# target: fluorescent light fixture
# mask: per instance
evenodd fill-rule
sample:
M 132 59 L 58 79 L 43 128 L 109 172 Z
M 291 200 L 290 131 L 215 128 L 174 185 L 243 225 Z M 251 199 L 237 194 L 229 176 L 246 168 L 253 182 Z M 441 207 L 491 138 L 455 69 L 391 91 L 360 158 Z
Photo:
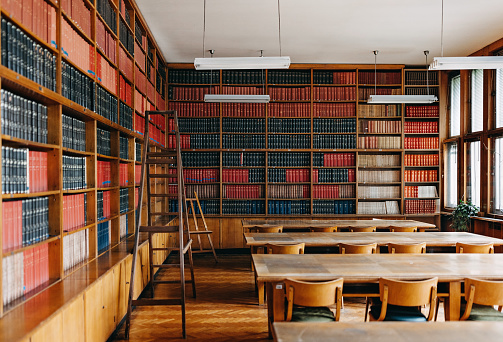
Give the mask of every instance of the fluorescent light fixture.
M 503 56 L 476 56 L 472 57 L 435 57 L 433 61 L 428 68 L 431 70 L 458 70 L 481 69 L 499 69 L 503 68 Z
M 233 103 L 267 103 L 271 100 L 269 95 L 246 95 L 224 94 L 205 94 L 204 99 L 205 102 Z
M 438 100 L 435 95 L 370 95 L 369 99 L 368 99 L 367 103 L 380 104 L 386 104 L 407 103 L 432 103 Z
M 230 70 L 241 69 L 288 69 L 290 65 L 290 57 L 286 56 L 284 57 L 232 57 L 210 58 L 195 58 L 194 65 L 196 70 L 218 70 L 222 69 L 225 70 L 232 69 Z

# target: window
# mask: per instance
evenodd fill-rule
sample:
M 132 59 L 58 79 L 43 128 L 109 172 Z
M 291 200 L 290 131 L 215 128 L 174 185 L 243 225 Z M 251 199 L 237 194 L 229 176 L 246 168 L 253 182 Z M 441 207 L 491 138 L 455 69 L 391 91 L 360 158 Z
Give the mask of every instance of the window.
M 480 186 L 481 182 L 480 165 L 480 141 L 473 141 L 468 144 L 467 157 L 467 189 L 466 200 L 471 202 L 471 203 L 479 208 L 481 204 L 480 199 Z
M 496 111 L 496 116 L 495 120 L 496 128 L 503 127 L 503 69 L 497 69 L 496 72 L 496 85 L 495 83 L 496 93 L 495 103 Z
M 446 166 L 446 207 L 456 207 L 458 203 L 457 186 L 458 180 L 457 174 L 458 170 L 457 163 L 457 143 L 455 142 L 453 143 L 448 143 L 446 146 L 446 153 L 447 157 Z
M 503 214 L 503 137 L 499 137 L 494 139 L 494 145 L 493 168 L 494 172 L 493 181 L 493 212 L 496 214 Z
M 483 130 L 483 70 L 479 69 L 480 70 L 472 70 L 471 75 L 471 132 L 477 132 Z
M 460 75 L 451 78 L 450 88 L 451 92 L 450 93 L 450 136 L 455 136 L 460 135 Z

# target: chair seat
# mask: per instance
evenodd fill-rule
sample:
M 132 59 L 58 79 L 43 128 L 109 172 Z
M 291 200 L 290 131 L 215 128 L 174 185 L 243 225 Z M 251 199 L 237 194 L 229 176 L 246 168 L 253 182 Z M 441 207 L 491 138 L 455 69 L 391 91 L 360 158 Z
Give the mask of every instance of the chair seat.
M 419 322 L 426 322 L 427 318 L 422 314 L 420 310 L 415 307 L 408 307 L 392 305 L 388 305 L 386 315 L 384 321 L 396 321 Z M 381 305 L 371 305 L 370 313 L 374 319 L 378 319 L 380 315 L 381 311 Z
M 473 304 L 472 309 L 469 316 L 466 320 L 477 321 L 503 321 L 503 313 L 493 308 L 493 306 L 489 306 L 477 304 Z M 461 308 L 461 312 L 464 312 L 465 308 L 465 303 L 462 303 Z
M 291 321 L 294 322 L 334 322 L 335 318 L 333 312 L 329 308 L 325 307 L 306 307 L 294 306 L 292 312 L 292 317 Z

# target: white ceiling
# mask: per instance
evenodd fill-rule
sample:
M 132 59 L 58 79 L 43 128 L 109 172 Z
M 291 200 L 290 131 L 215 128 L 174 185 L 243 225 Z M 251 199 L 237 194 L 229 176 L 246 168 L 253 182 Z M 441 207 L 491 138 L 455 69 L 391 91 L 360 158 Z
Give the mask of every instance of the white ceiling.
M 280 0 L 281 38 L 282 55 L 290 56 L 293 63 L 329 63 L 374 64 L 373 50 L 379 50 L 377 64 L 425 64 L 423 50 L 430 50 L 430 60 L 441 53 L 441 16 L 442 0 Z M 278 22 L 278 2 L 274 0 L 206 0 L 206 11 L 204 9 L 204 0 L 136 0 L 138 5 L 166 59 L 170 63 L 193 63 L 194 57 L 203 57 L 203 44 L 204 18 L 206 13 L 206 33 L 204 41 L 204 50 L 215 49 L 214 57 L 259 56 L 261 48 L 266 56 L 276 56 L 280 54 Z M 466 56 L 503 37 L 503 0 L 444 0 L 444 33 L 443 40 L 444 56 Z

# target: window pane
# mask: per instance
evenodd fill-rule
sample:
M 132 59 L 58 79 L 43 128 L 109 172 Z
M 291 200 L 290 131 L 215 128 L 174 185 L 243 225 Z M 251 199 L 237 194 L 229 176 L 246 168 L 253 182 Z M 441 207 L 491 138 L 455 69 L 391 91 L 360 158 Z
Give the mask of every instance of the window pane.
M 494 186 L 493 199 L 493 203 L 494 207 L 493 212 L 497 214 L 503 214 L 503 137 L 494 139 L 495 147 L 493 161 L 494 176 L 493 177 Z
M 496 128 L 503 127 L 503 69 L 497 69 L 496 72 L 496 124 Z
M 452 78 L 451 81 L 451 89 L 450 110 L 450 136 L 456 136 L 460 134 L 460 75 Z
M 446 179 L 446 207 L 456 207 L 458 202 L 457 195 L 457 169 L 458 171 L 457 162 L 457 143 L 447 143 L 447 156 Z
M 483 70 L 473 70 L 471 73 L 471 132 L 477 132 L 483 130 Z
M 467 201 L 470 201 L 474 205 L 480 208 L 480 185 L 481 181 L 480 168 L 480 141 L 476 141 L 474 142 L 470 142 L 468 147 L 467 156 Z

